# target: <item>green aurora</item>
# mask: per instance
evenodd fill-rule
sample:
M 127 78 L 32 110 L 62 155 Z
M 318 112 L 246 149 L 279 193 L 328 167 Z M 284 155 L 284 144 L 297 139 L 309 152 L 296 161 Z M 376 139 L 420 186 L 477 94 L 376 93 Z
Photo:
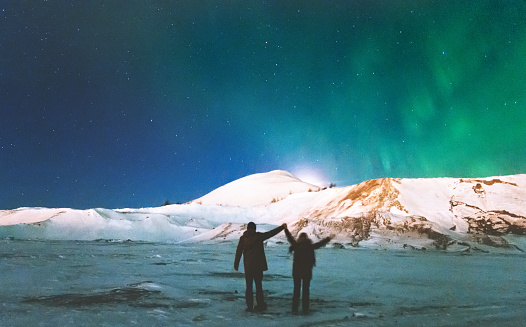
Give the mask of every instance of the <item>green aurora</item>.
M 214 1 L 53 2 L 4 2 L 0 18 L 4 26 L 1 39 L 0 80 L 3 95 L 0 104 L 7 115 L 0 125 L 0 179 L 3 195 L 2 208 L 21 206 L 128 207 L 154 205 L 168 198 L 182 202 L 194 199 L 230 181 L 254 173 L 278 169 L 311 171 L 341 187 L 374 178 L 475 177 L 526 173 L 526 1 Z

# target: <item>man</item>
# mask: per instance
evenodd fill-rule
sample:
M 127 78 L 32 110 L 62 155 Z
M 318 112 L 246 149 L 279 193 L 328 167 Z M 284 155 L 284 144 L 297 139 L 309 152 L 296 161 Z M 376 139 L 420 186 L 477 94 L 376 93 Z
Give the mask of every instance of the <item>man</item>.
M 265 301 L 262 287 L 263 271 L 269 270 L 268 269 L 264 248 L 264 241 L 274 236 L 287 227 L 286 224 L 264 233 L 256 232 L 256 224 L 252 222 L 247 224 L 247 229 L 240 238 L 235 255 L 234 269 L 238 271 L 240 261 L 242 255 L 244 262 L 244 269 L 246 285 L 246 290 L 245 294 L 247 307 L 246 311 L 253 312 L 254 310 L 259 311 L 265 311 L 267 307 Z M 257 305 L 254 309 L 253 302 L 253 282 L 256 286 L 256 297 Z
M 287 228 L 285 230 L 286 236 L 291 245 L 290 248 L 290 252 L 294 252 L 293 263 L 293 270 L 294 288 L 292 304 L 292 312 L 297 314 L 298 310 L 301 290 L 303 283 L 302 302 L 302 310 L 304 314 L 309 314 L 310 294 L 310 284 L 312 277 L 312 270 L 316 263 L 315 254 L 315 250 L 327 244 L 333 236 L 324 239 L 314 244 L 309 238 L 306 233 L 301 233 L 296 241 Z

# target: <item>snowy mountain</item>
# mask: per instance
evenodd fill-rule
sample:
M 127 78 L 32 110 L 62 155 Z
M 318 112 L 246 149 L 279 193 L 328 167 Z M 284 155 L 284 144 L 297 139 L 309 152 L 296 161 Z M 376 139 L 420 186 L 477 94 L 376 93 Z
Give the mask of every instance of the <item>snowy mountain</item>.
M 220 242 L 237 240 L 250 220 L 256 222 L 259 230 L 266 230 L 286 222 L 292 233 L 306 232 L 316 239 L 334 234 L 333 245 L 341 247 L 358 247 L 432 249 L 463 251 L 507 249 L 526 250 L 526 175 L 518 175 L 470 179 L 448 178 L 414 179 L 396 179 L 388 178 L 371 180 L 347 187 L 323 189 L 304 182 L 285 171 L 274 171 L 267 173 L 251 175 L 229 183 L 188 204 L 136 209 L 102 209 L 76 210 L 72 209 L 24 208 L 0 211 L 0 236 L 28 239 L 121 240 L 167 242 Z M 284 241 L 284 235 L 280 234 L 270 242 Z
M 222 186 L 202 197 L 191 202 L 207 205 L 251 206 L 268 204 L 272 202 L 276 202 L 287 197 L 289 194 L 313 191 L 320 191 L 320 187 L 302 181 L 288 172 L 280 170 L 276 170 L 269 173 L 262 173 L 250 175 L 239 179 Z

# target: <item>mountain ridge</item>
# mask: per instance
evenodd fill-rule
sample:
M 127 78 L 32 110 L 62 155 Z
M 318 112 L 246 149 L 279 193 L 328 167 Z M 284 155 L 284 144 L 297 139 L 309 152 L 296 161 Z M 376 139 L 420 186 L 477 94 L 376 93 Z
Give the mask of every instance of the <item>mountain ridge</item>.
M 421 178 L 417 179 L 387 178 L 374 179 L 346 187 L 323 189 L 300 180 L 288 172 L 278 170 L 273 172 L 250 175 L 227 184 L 188 204 L 136 209 L 90 209 L 86 210 L 35 208 L 24 208 L 0 211 L 0 237 L 59 239 L 124 239 L 147 241 L 180 242 L 220 242 L 236 240 L 244 230 L 248 221 L 253 221 L 264 230 L 286 222 L 294 236 L 303 231 L 316 238 L 334 235 L 333 243 L 343 247 L 405 248 L 473 251 L 481 248 L 526 249 L 526 178 L 525 174 L 479 178 Z M 272 242 L 284 241 L 284 237 L 279 235 Z

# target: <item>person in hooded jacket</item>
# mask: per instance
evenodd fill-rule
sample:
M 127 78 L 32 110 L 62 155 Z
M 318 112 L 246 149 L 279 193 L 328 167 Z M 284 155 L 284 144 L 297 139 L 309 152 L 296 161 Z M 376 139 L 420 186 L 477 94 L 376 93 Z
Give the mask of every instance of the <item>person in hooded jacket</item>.
M 292 312 L 297 314 L 298 310 L 301 290 L 303 283 L 302 302 L 302 311 L 305 315 L 309 312 L 310 296 L 310 284 L 312 277 L 312 270 L 316 263 L 315 254 L 315 250 L 327 244 L 332 238 L 328 237 L 314 244 L 309 238 L 306 233 L 300 233 L 298 238 L 296 241 L 287 228 L 285 232 L 288 240 L 291 245 L 289 249 L 290 252 L 294 252 L 293 261 L 293 269 L 292 273 L 294 282 L 294 287 L 292 303 Z
M 237 272 L 242 255 L 243 256 L 246 287 L 245 295 L 247 308 L 246 311 L 262 311 L 266 310 L 267 306 L 265 302 L 262 285 L 263 271 L 268 270 L 266 258 L 264 250 L 264 241 L 274 236 L 286 228 L 286 223 L 270 231 L 262 233 L 256 231 L 256 224 L 252 222 L 247 224 L 247 229 L 240 238 L 235 255 L 234 268 Z M 256 289 L 256 299 L 257 305 L 254 309 L 253 302 L 253 283 L 255 283 Z

